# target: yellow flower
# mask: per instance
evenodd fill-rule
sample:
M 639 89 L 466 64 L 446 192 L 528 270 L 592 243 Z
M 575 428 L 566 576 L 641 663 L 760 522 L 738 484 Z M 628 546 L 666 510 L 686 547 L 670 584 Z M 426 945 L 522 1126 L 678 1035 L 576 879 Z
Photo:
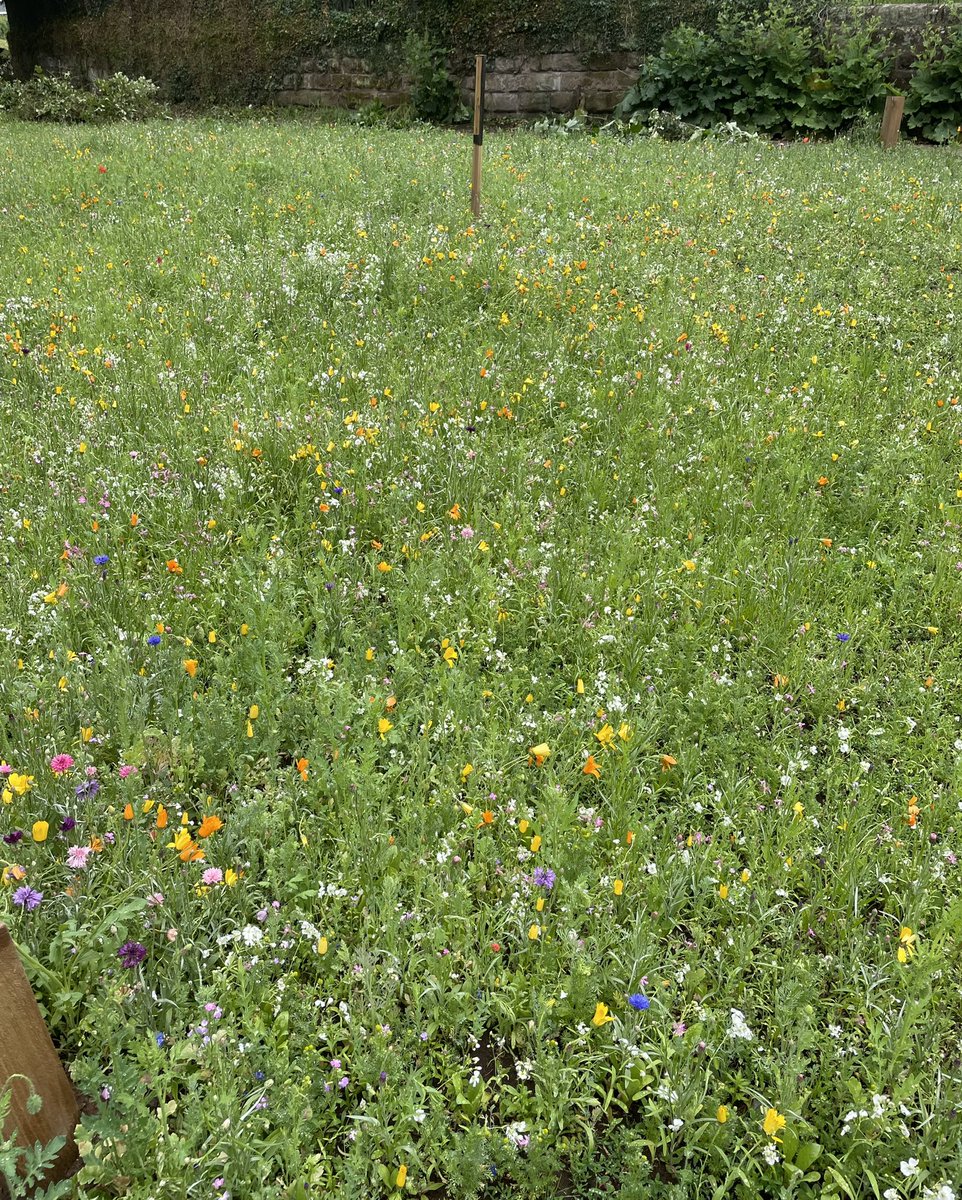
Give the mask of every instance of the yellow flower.
M 540 835 L 534 835 L 531 840 L 530 845 L 530 849 L 531 853 L 537 853 L 540 849 L 542 843 L 542 839 Z
M 466 781 L 470 774 L 475 770 L 471 763 L 467 763 L 461 770 L 461 781 Z
M 585 692 L 585 686 L 583 680 L 579 677 L 576 683 L 576 691 L 578 695 L 583 695 Z
M 239 877 L 238 873 L 231 868 L 230 868 L 225 871 L 224 880 L 225 885 L 229 887 L 235 886 L 238 881 Z
M 535 941 L 539 938 L 541 930 L 539 924 L 532 924 L 529 929 L 528 934 L 529 940 Z
M 406 1182 L 408 1168 L 403 1162 L 398 1169 L 396 1180 L 396 1186 L 399 1190 L 404 1187 Z
M 40 843 L 44 842 L 47 838 L 49 830 L 49 823 L 41 820 L 34 823 L 32 827 L 32 836 L 34 841 Z
M 384 740 L 386 733 L 390 731 L 393 727 L 393 723 L 386 718 L 383 717 L 378 720 L 378 732 L 381 740 Z
M 592 1024 L 597 1027 L 601 1027 L 607 1023 L 616 1020 L 609 1012 L 608 1006 L 602 1002 L 598 1002 L 592 1020 Z
M 0 798 L 4 804 L 10 804 L 13 799 L 13 792 L 8 788 L 4 788 L 0 794 Z
M 763 1123 L 763 1131 L 776 1142 L 782 1141 L 775 1135 L 785 1127 L 787 1119 L 774 1108 L 769 1108 L 766 1113 Z
M 545 742 L 532 747 L 529 751 L 529 765 L 533 764 L 537 766 L 542 766 L 550 756 L 552 752 L 549 746 Z
M 189 677 L 193 679 L 196 674 L 198 664 L 198 660 L 194 659 L 183 660 L 183 666 Z
M 622 896 L 624 889 L 624 882 L 620 879 L 615 879 L 613 883 L 613 891 L 616 896 Z
M 727 1122 L 729 1115 L 729 1109 L 724 1105 L 720 1105 L 716 1111 L 716 1118 L 719 1123 L 723 1124 Z
M 215 644 L 217 639 L 216 630 L 211 630 L 208 634 L 208 642 L 211 644 Z
M 723 883 L 719 886 L 718 891 L 719 897 L 723 900 L 727 900 L 729 893 L 729 889 L 727 885 Z
M 897 955 L 899 962 L 905 963 L 914 956 L 916 947 L 915 945 L 917 938 L 910 927 L 905 926 L 900 928 L 899 944 Z
M 377 570 L 383 574 L 390 573 L 393 569 L 393 567 L 385 561 L 378 562 Z
M 444 638 L 441 643 L 442 656 L 449 668 L 453 668 L 455 662 L 459 656 L 454 647 L 450 643 L 450 639 Z
M 318 955 L 323 956 L 327 953 L 329 946 L 328 939 L 322 935 L 317 944 L 317 951 Z
M 604 748 L 610 749 L 614 743 L 615 733 L 611 725 L 606 723 L 600 730 L 595 733 L 595 736 Z
M 629 724 L 624 722 L 619 726 L 618 735 L 621 740 L 625 742 L 629 741 L 632 735 L 632 731 Z
M 34 777 L 23 774 L 12 773 L 8 777 L 8 786 L 17 796 L 22 796 L 31 789 L 32 784 Z

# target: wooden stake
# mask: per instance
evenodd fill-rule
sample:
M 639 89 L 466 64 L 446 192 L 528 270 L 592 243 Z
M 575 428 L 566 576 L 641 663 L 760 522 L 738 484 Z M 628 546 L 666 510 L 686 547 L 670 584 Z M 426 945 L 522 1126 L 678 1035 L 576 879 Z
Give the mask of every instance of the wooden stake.
M 477 55 L 475 69 L 474 111 L 473 122 L 473 149 L 471 195 L 471 204 L 474 220 L 479 219 L 481 194 L 481 164 L 483 137 L 483 115 L 485 80 L 485 59 L 483 55 Z
M 905 97 L 900 95 L 891 95 L 886 99 L 880 133 L 882 146 L 886 148 L 892 148 L 898 143 L 900 126 L 904 109 Z
M 68 1140 L 47 1176 L 47 1182 L 63 1179 L 71 1173 L 79 1156 L 73 1135 L 79 1116 L 78 1102 L 71 1084 L 61 1064 L 23 968 L 18 952 L 5 925 L 0 924 L 0 1091 L 10 1090 L 11 1103 L 2 1132 L 4 1138 L 15 1136 L 19 1146 L 31 1146 L 37 1142 L 46 1145 L 60 1135 Z M 29 1112 L 27 1102 L 32 1093 L 41 1098 L 42 1106 L 37 1114 Z M 0 1180 L 0 1195 L 5 1190 Z

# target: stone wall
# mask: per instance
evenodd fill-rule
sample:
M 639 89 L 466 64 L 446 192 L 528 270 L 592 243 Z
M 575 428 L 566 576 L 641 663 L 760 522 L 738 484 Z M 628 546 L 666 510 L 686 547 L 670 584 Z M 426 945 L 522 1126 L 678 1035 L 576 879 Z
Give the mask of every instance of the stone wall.
M 493 117 L 513 117 L 538 114 L 571 113 L 580 107 L 593 114 L 610 113 L 639 76 L 639 55 L 624 52 L 599 55 L 555 53 L 523 57 L 492 57 L 486 63 L 486 112 Z M 376 100 L 391 108 L 408 99 L 410 82 L 403 74 L 374 73 L 364 60 L 347 57 L 302 62 L 300 71 L 286 76 L 276 99 L 280 104 L 356 107 Z M 473 104 L 474 71 L 461 79 L 462 95 L 467 108 Z

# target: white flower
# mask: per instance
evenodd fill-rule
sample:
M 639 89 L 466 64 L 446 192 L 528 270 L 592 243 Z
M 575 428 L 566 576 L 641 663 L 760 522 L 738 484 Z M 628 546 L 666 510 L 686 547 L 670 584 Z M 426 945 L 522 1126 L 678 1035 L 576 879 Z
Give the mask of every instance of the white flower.
M 956 1195 L 951 1185 L 947 1183 L 942 1183 L 934 1190 L 926 1187 L 923 1193 L 923 1200 L 956 1200 Z
M 251 947 L 257 945 L 263 938 L 264 934 L 262 929 L 257 926 L 248 924 L 241 931 L 241 938 L 246 946 Z
M 915 1175 L 918 1170 L 918 1159 L 914 1158 L 910 1158 L 907 1160 L 900 1162 L 900 1170 L 904 1177 L 909 1178 Z
M 887 1188 L 883 1194 L 883 1200 L 899 1200 L 899 1192 L 894 1188 Z
M 773 1166 L 777 1164 L 780 1160 L 779 1152 L 774 1144 L 770 1143 L 762 1149 L 762 1155 L 768 1165 Z
M 744 1015 L 740 1010 L 732 1009 L 730 1015 L 730 1020 L 729 1035 L 734 1038 L 739 1038 L 745 1040 L 753 1040 L 753 1033 L 748 1026 Z

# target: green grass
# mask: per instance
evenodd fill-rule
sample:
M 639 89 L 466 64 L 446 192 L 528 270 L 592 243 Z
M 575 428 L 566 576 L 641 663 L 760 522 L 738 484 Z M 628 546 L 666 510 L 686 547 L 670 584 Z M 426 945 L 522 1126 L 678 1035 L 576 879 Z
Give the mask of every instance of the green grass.
M 851 146 L 672 145 L 498 133 L 485 142 L 484 219 L 468 224 L 470 137 L 278 122 L 171 121 L 139 127 L 51 129 L 4 123 L 0 150 L 1 690 L 0 756 L 13 771 L 0 807 L 6 881 L 0 900 L 65 1061 L 94 1108 L 83 1120 L 77 1195 L 285 1197 L 398 1195 L 441 1197 L 923 1197 L 962 1179 L 959 940 L 962 422 L 955 279 L 962 264 L 962 164 L 934 151 Z M 131 940 L 146 947 L 144 962 L 125 968 L 117 951 Z M 27 885 L 44 898 L 31 912 L 13 902 Z

